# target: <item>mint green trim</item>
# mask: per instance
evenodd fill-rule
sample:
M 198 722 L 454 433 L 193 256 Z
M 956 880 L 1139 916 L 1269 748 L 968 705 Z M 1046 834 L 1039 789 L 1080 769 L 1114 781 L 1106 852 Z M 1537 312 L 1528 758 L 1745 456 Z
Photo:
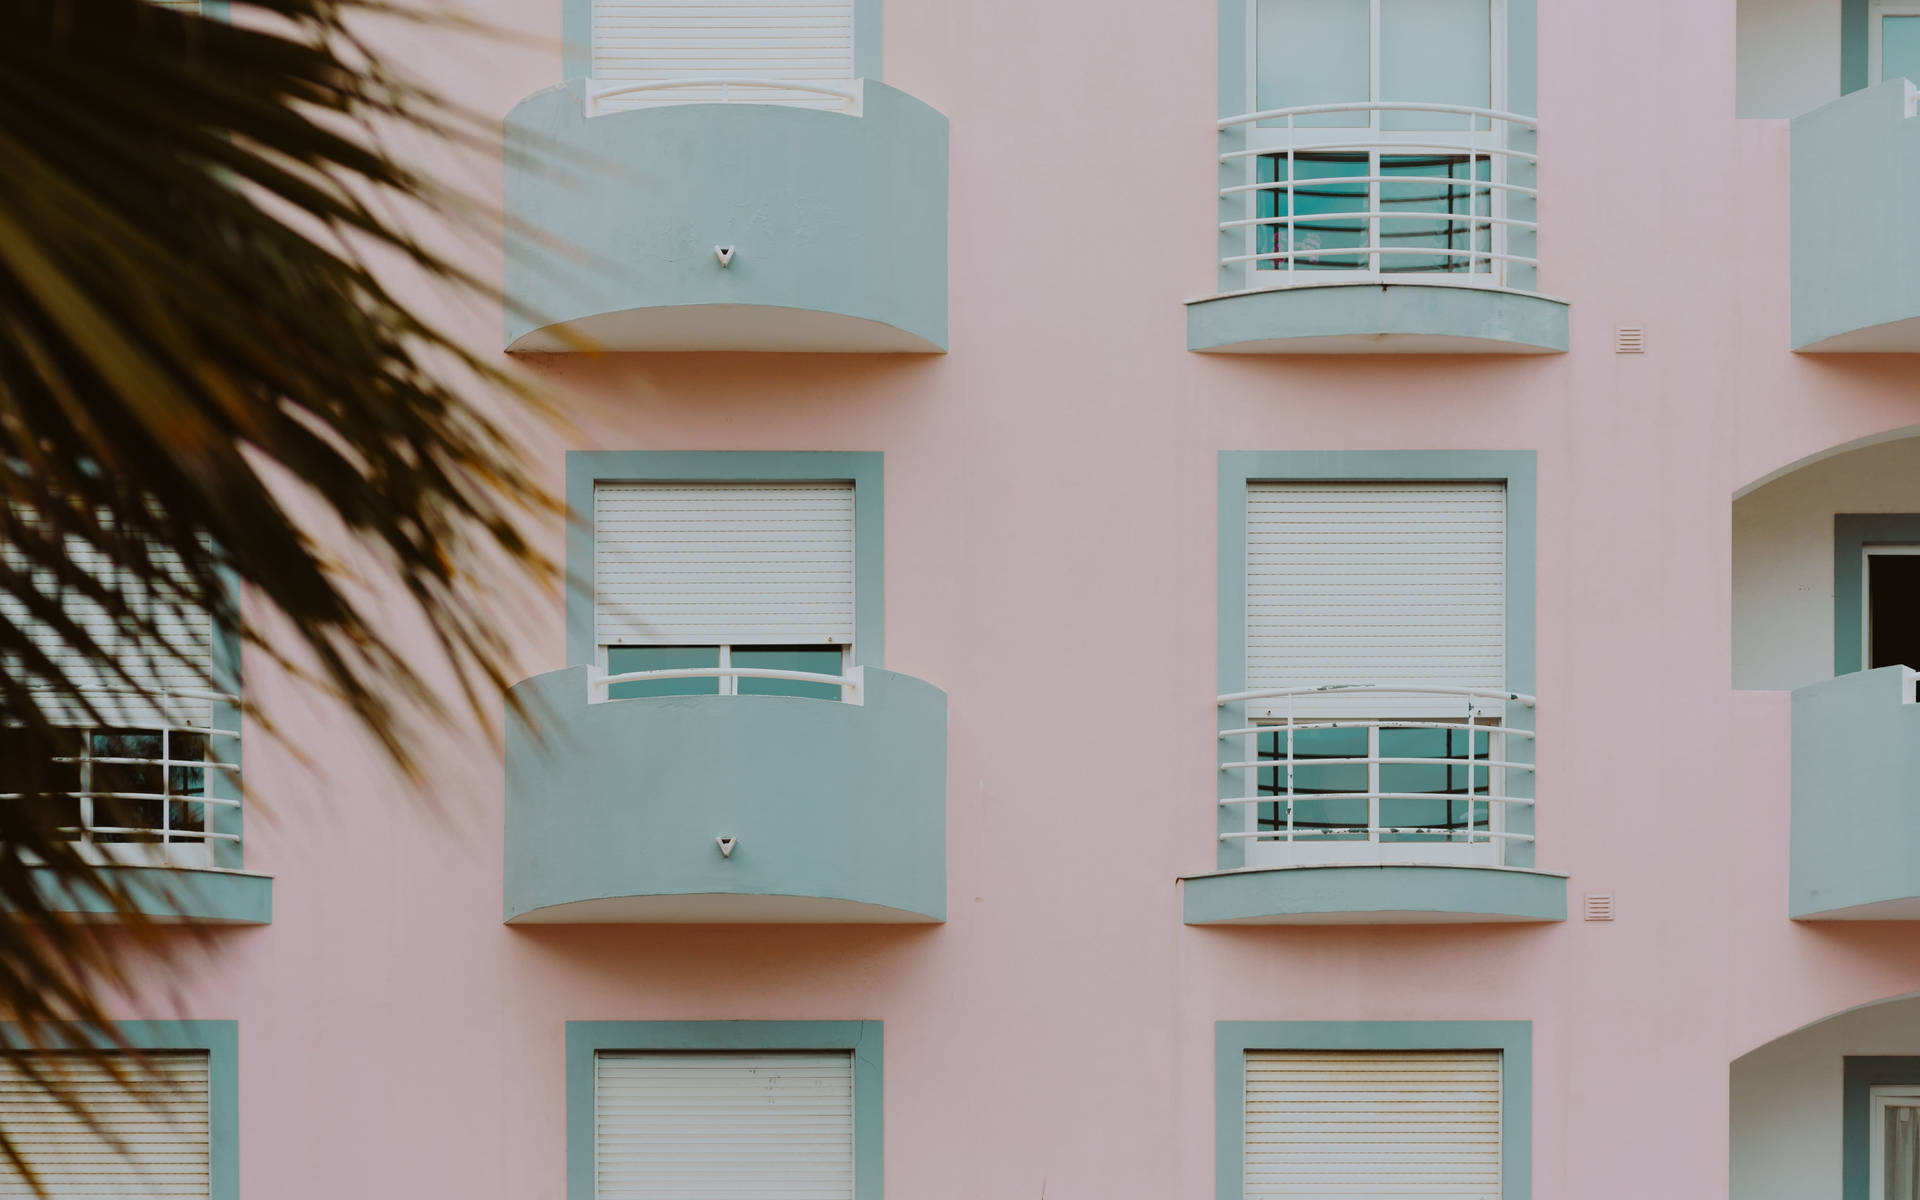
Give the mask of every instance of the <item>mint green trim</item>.
M 1906 669 L 1891 667 L 1870 671 L 1855 671 L 1794 690 L 1791 695 L 1789 915 L 1795 919 L 1920 920 L 1920 809 L 1913 804 L 1913 779 L 1920 775 L 1920 707 L 1906 691 Z
M 1870 8 L 1870 0 L 1840 0 L 1841 40 L 1841 54 L 1840 58 L 1841 84 L 1840 91 L 1844 95 L 1869 87 Z
M 1842 1137 L 1842 1200 L 1868 1200 L 1871 1193 L 1871 1089 L 1877 1086 L 1920 1086 L 1920 1056 L 1843 1056 Z
M 1920 545 L 1920 514 L 1836 514 L 1834 521 L 1834 671 L 1838 675 L 1861 671 L 1865 666 L 1864 571 L 1867 545 Z
M 1790 346 L 1803 353 L 1920 353 L 1920 274 L 1906 268 L 1920 258 L 1920 223 L 1913 222 L 1905 199 L 1920 189 L 1920 119 L 1906 116 L 1906 81 L 1898 78 L 1856 91 L 1792 119 L 1790 126 Z
M 1411 283 L 1390 284 L 1334 284 L 1240 292 L 1187 303 L 1188 349 L 1197 352 L 1244 354 L 1412 353 L 1417 354 L 1563 354 L 1569 347 L 1568 305 L 1564 301 L 1522 292 Z
M 591 73 L 592 0 L 563 0 L 562 13 L 563 59 L 563 79 L 569 80 L 589 77 Z M 882 0 L 854 0 L 854 72 L 857 79 L 882 80 Z
M 1255 924 L 1326 924 L 1519 923 L 1565 921 L 1567 880 L 1563 875 L 1522 869 L 1489 867 L 1344 865 L 1244 870 L 1189 877 L 1183 880 L 1185 924 L 1194 925 Z
M 583 920 L 670 923 L 830 922 L 855 924 L 940 922 L 946 917 L 946 695 L 925 681 L 866 666 L 862 703 L 767 695 L 655 697 L 588 703 L 588 668 L 572 667 L 524 680 L 513 688 L 506 735 L 504 920 L 517 923 L 569 923 Z M 720 854 L 715 838 L 738 838 L 731 856 Z
M 603 481 L 658 482 L 850 482 L 855 490 L 855 664 L 877 666 L 884 664 L 884 455 L 878 452 L 568 451 L 566 457 L 566 496 L 570 517 L 567 544 L 567 662 L 590 665 L 596 660 L 593 621 L 593 485 Z
M 1507 497 L 1507 688 L 1530 695 L 1534 689 L 1536 511 L 1537 507 L 1536 456 L 1535 451 L 1407 450 L 1401 451 L 1222 451 L 1219 456 L 1217 692 L 1223 695 L 1245 691 L 1246 594 L 1245 561 L 1246 492 L 1250 481 L 1495 481 L 1505 484 Z M 1242 838 L 1220 841 L 1217 867 L 1224 872 L 1245 866 Z M 1534 860 L 1532 843 L 1516 841 L 1509 851 L 1509 866 L 1532 867 Z M 1531 811 L 1516 805 L 1508 823 L 1513 832 L 1533 833 Z M 1241 814 L 1222 807 L 1218 831 L 1234 832 Z M 1240 728 L 1244 723 L 1231 708 L 1220 711 L 1221 728 Z M 1531 745 L 1510 749 L 1510 758 L 1531 755 Z M 1222 742 L 1219 761 L 1230 761 L 1231 746 Z M 1525 795 L 1524 784 L 1515 782 L 1514 795 Z
M 124 891 L 137 911 L 158 921 L 203 924 L 263 925 L 272 923 L 272 876 L 225 871 L 153 866 L 108 866 L 99 869 Z M 94 888 L 65 888 L 46 867 L 31 868 L 32 884 L 54 912 L 106 918 L 116 914 L 109 898 Z
M 1501 1200 L 1531 1200 L 1531 1021 L 1220 1021 L 1216 1022 L 1216 1200 L 1243 1200 L 1245 1100 L 1244 1059 L 1248 1050 L 1493 1050 L 1502 1054 Z
M 567 1200 L 596 1200 L 594 1149 L 594 1062 L 599 1051 L 736 1051 L 847 1050 L 853 1054 L 854 1092 L 854 1200 L 882 1200 L 884 1181 L 884 1022 L 857 1021 L 568 1021 L 566 1025 L 565 1074 L 567 1102 Z
M 514 352 L 709 350 L 925 354 L 945 352 L 948 336 L 949 121 L 931 106 L 875 80 L 862 82 L 857 113 L 748 102 L 665 105 L 586 116 L 584 79 L 575 79 L 523 99 L 506 117 L 503 338 Z M 736 250 L 724 267 L 713 250 L 723 244 Z
M 238 628 L 230 622 L 215 620 L 212 624 L 210 667 L 213 690 L 237 697 L 243 696 L 242 644 Z M 208 738 L 208 759 L 232 767 L 232 772 L 210 769 L 205 772 L 207 792 L 211 798 L 239 801 L 244 799 L 239 772 L 242 767 L 243 738 L 214 736 Z M 210 806 L 208 810 L 212 831 L 242 837 L 244 824 L 244 804 Z M 239 871 L 244 865 L 244 841 L 221 839 L 213 843 L 214 865 L 224 871 Z M 210 728 L 239 734 L 243 728 L 240 705 L 218 701 L 210 706 Z M 237 618 L 241 601 L 241 583 L 237 571 L 222 570 L 226 610 Z M 267 904 L 270 913 L 270 884 Z
M 231 1020 L 135 1021 L 114 1021 L 109 1028 L 87 1025 L 43 1025 L 41 1035 L 47 1045 L 83 1052 L 115 1049 L 123 1046 L 139 1051 L 206 1051 L 209 1058 L 211 1200 L 239 1200 L 238 1143 L 238 1024 Z M 46 1049 L 29 1038 L 21 1023 L 0 1023 L 0 1046 L 30 1053 Z

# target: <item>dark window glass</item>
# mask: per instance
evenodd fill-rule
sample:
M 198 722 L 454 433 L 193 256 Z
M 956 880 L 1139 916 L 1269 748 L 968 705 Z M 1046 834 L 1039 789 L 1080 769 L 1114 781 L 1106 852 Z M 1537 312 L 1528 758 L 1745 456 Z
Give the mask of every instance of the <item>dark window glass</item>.
M 735 647 L 730 655 L 735 667 L 750 667 L 837 675 L 841 673 L 842 655 L 840 647 Z M 798 681 L 741 678 L 736 682 L 739 694 L 792 696 L 836 700 L 841 699 L 841 689 L 835 685 Z
M 1870 641 L 1870 668 L 1901 665 L 1920 669 L 1920 554 L 1868 554 L 1868 614 Z
M 719 647 L 610 647 L 608 651 L 608 674 L 719 666 Z M 616 684 L 609 687 L 609 699 L 719 694 L 719 680 L 712 676 Z

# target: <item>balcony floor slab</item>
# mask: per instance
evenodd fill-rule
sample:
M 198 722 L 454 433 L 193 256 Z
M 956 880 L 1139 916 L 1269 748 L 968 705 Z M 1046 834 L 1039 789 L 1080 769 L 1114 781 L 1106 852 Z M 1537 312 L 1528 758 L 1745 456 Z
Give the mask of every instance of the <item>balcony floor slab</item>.
M 1509 867 L 1370 864 L 1240 869 L 1183 878 L 1185 923 L 1192 925 L 1366 925 L 1559 922 L 1566 920 L 1566 876 L 1556 873 Z
M 1558 299 L 1510 290 L 1442 284 L 1356 282 L 1317 284 L 1218 295 L 1188 302 L 1188 348 L 1195 352 L 1226 354 L 1479 354 L 1534 355 L 1566 352 L 1569 344 L 1568 304 Z

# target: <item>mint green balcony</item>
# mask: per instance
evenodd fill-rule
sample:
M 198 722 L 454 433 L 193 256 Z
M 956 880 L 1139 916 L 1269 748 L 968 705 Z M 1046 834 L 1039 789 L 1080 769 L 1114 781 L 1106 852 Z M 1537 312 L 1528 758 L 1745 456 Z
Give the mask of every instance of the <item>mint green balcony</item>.
M 529 678 L 515 687 L 506 744 L 505 919 L 511 923 L 931 923 L 945 920 L 946 697 L 921 680 L 871 667 L 854 668 L 844 679 L 846 700 L 770 695 L 707 694 L 607 700 L 605 683 L 583 666 Z
M 1894 79 L 1847 96 L 1794 119 L 1791 124 L 1791 345 L 1796 352 L 1920 352 L 1920 221 L 1914 220 L 1914 197 L 1920 194 L 1920 95 L 1906 79 Z
M 663 350 L 939 353 L 947 344 L 948 131 L 946 117 L 909 95 L 869 79 L 834 88 L 742 84 L 631 86 L 616 89 L 578 79 L 533 94 L 507 116 L 505 339 L 509 351 Z
M 1791 698 L 1791 788 L 1790 917 L 1805 920 L 1920 920 L 1920 705 L 1916 701 L 1916 673 L 1902 666 L 1844 675 L 1795 690 Z

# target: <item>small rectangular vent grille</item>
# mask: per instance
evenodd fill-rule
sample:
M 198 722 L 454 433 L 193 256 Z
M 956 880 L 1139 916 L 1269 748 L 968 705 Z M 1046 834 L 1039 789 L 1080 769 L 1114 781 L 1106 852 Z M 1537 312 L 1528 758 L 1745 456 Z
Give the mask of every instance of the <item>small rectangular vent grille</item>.
M 1645 350 L 1645 328 L 1640 325 L 1623 325 L 1615 327 L 1615 350 L 1617 354 L 1643 354 Z
M 1612 922 L 1615 917 L 1615 908 L 1614 895 L 1610 892 L 1588 892 L 1584 898 L 1584 919 L 1591 922 Z

